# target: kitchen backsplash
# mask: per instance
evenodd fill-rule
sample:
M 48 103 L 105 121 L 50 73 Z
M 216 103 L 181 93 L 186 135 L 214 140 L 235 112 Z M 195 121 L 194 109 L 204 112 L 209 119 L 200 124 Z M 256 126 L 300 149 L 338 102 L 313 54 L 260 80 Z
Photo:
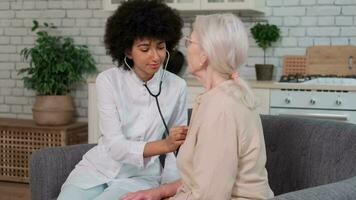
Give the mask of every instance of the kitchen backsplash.
M 112 65 L 111 60 L 105 53 L 105 49 L 102 43 L 106 18 L 110 15 L 110 12 L 102 10 L 102 0 L 0 0 L 0 117 L 21 118 L 32 118 L 32 106 L 34 99 L 34 92 L 23 89 L 23 83 L 17 75 L 17 71 L 27 65 L 21 58 L 19 54 L 20 50 L 33 44 L 35 37 L 30 31 L 33 19 L 44 20 L 59 26 L 64 35 L 72 36 L 77 43 L 88 45 L 90 50 L 93 54 L 100 70 L 106 69 Z M 247 30 L 257 21 L 267 21 L 280 27 L 282 32 L 282 39 L 273 45 L 275 46 L 267 52 L 267 62 L 278 67 L 275 76 L 276 81 L 281 73 L 282 55 L 304 55 L 306 47 L 316 45 L 344 45 L 351 44 L 356 45 L 356 0 L 266 0 L 265 16 L 243 13 L 238 14 L 246 24 Z M 241 76 L 250 79 L 255 79 L 254 63 L 263 63 L 263 52 L 256 45 L 250 36 L 250 46 L 248 62 L 240 69 Z M 73 93 L 77 109 L 77 115 L 80 120 L 85 120 L 87 116 L 88 99 L 87 87 L 84 83 Z M 184 15 L 185 25 L 183 32 L 189 34 L 194 16 Z M 180 49 L 185 52 L 183 40 L 180 44 Z M 182 76 L 189 76 L 185 72 Z

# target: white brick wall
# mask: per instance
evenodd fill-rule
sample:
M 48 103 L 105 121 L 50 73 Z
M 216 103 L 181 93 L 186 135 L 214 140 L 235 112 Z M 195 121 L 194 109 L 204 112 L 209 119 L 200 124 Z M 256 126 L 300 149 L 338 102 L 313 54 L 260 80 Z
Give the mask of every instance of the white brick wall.
M 32 108 L 35 92 L 24 89 L 22 80 L 17 76 L 17 71 L 27 65 L 19 55 L 20 50 L 33 44 L 35 39 L 30 30 L 33 19 L 50 22 L 59 27 L 59 34 L 73 37 L 78 44 L 87 44 L 97 63 L 98 69 L 103 70 L 112 65 L 111 58 L 105 55 L 105 50 L 103 43 L 104 26 L 107 18 L 112 13 L 102 10 L 102 0 L 1 0 L 0 5 L 0 117 L 25 118 L 31 118 Z M 254 24 L 251 20 L 267 20 L 271 23 L 278 25 L 281 29 L 283 38 L 275 44 L 273 48 L 267 51 L 267 62 L 277 66 L 278 75 L 281 70 L 282 56 L 288 54 L 305 54 L 306 47 L 319 44 L 334 45 L 344 45 L 351 44 L 356 45 L 356 0 L 266 0 L 266 17 L 241 14 L 243 20 L 250 19 L 246 23 L 247 29 Z M 263 52 L 256 45 L 251 37 L 248 63 L 241 71 L 242 76 L 249 78 L 255 78 L 253 64 L 263 62 Z M 81 119 L 87 119 L 87 88 L 85 82 L 73 92 L 77 109 L 77 117 Z M 184 15 L 185 23 L 184 34 L 189 34 L 194 17 Z M 181 51 L 185 52 L 184 43 L 180 42 Z
M 289 54 L 305 54 L 306 47 L 314 45 L 347 45 L 349 44 L 356 45 L 356 0 L 266 0 L 266 4 L 269 10 L 272 10 L 272 14 L 266 17 L 269 22 L 277 25 L 281 28 L 283 38 L 275 44 L 276 48 L 272 49 L 272 53 L 268 53 L 268 57 L 267 62 L 272 63 L 277 63 L 277 74 L 280 74 L 282 62 L 282 56 Z M 253 64 L 259 59 L 255 50 L 249 53 L 250 56 L 246 68 L 253 68 Z M 253 74 L 242 74 L 250 78 L 255 78 Z M 252 48 L 257 44 L 251 43 Z M 279 76 L 275 78 L 278 80 Z
M 84 44 L 88 45 L 96 60 L 100 62 L 99 56 L 106 57 L 104 48 L 102 44 L 102 37 L 104 33 L 104 26 L 106 19 L 111 13 L 101 10 L 102 0 L 68 0 L 62 1 L 50 0 L 46 1 L 38 0 L 2 0 L 0 3 L 0 117 L 31 118 L 32 111 L 31 110 L 34 99 L 35 92 L 24 89 L 22 80 L 20 80 L 17 74 L 18 70 L 28 65 L 28 63 L 24 63 L 19 53 L 24 47 L 28 47 L 34 43 L 35 38 L 30 29 L 32 25 L 32 20 L 46 21 L 54 24 L 59 27 L 59 34 L 73 37 L 78 44 Z M 77 106 L 77 114 L 79 118 L 85 119 L 87 115 L 87 92 L 85 82 L 82 87 L 73 92 Z M 106 62 L 105 66 L 108 67 L 112 62 Z M 98 67 L 102 64 L 98 62 Z

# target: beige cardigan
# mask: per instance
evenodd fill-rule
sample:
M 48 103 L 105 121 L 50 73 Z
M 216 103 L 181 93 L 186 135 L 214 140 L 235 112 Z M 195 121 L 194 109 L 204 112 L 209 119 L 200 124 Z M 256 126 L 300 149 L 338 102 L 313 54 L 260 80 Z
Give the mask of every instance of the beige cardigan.
M 262 127 L 260 118 L 257 112 L 249 109 L 241 102 L 241 92 L 238 85 L 231 80 L 222 83 L 211 90 L 199 96 L 196 101 L 193 111 L 191 125 L 186 140 L 180 149 L 177 163 L 183 183 L 174 197 L 169 200 L 224 200 L 265 199 L 273 197 L 273 193 L 269 186 L 265 167 L 266 159 L 266 153 Z

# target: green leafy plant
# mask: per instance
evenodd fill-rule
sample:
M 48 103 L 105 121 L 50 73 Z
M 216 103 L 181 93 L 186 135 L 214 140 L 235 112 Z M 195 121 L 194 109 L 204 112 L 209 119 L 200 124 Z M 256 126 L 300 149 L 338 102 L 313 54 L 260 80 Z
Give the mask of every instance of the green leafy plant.
M 65 95 L 69 93 L 74 85 L 84 80 L 85 79 L 84 74 L 93 74 L 97 72 L 95 62 L 86 45 L 74 45 L 74 40 L 69 37 L 53 36 L 48 33 L 58 28 L 53 25 L 45 22 L 41 25 L 35 19 L 33 22 L 32 32 L 36 33 L 37 38 L 33 47 L 22 49 L 21 54 L 25 60 L 29 60 L 29 67 L 21 69 L 18 74 L 23 74 L 22 80 L 24 81 L 24 88 L 35 90 L 38 95 Z
M 250 30 L 252 35 L 256 42 L 259 47 L 263 49 L 264 53 L 264 64 L 266 64 L 266 52 L 267 48 L 271 47 L 273 42 L 276 42 L 280 37 L 280 29 L 275 25 L 270 24 L 266 23 L 267 24 L 256 23 Z

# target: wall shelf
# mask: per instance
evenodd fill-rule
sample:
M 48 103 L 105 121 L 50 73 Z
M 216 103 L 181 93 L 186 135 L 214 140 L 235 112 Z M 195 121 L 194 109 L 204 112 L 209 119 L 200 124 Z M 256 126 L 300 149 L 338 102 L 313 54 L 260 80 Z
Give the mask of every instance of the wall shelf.
M 218 11 L 247 12 L 264 13 L 265 0 L 166 0 L 166 3 L 170 6 L 182 12 L 189 11 Z M 120 3 L 124 2 L 124 0 L 103 0 L 103 6 L 104 10 L 112 11 L 115 10 Z

